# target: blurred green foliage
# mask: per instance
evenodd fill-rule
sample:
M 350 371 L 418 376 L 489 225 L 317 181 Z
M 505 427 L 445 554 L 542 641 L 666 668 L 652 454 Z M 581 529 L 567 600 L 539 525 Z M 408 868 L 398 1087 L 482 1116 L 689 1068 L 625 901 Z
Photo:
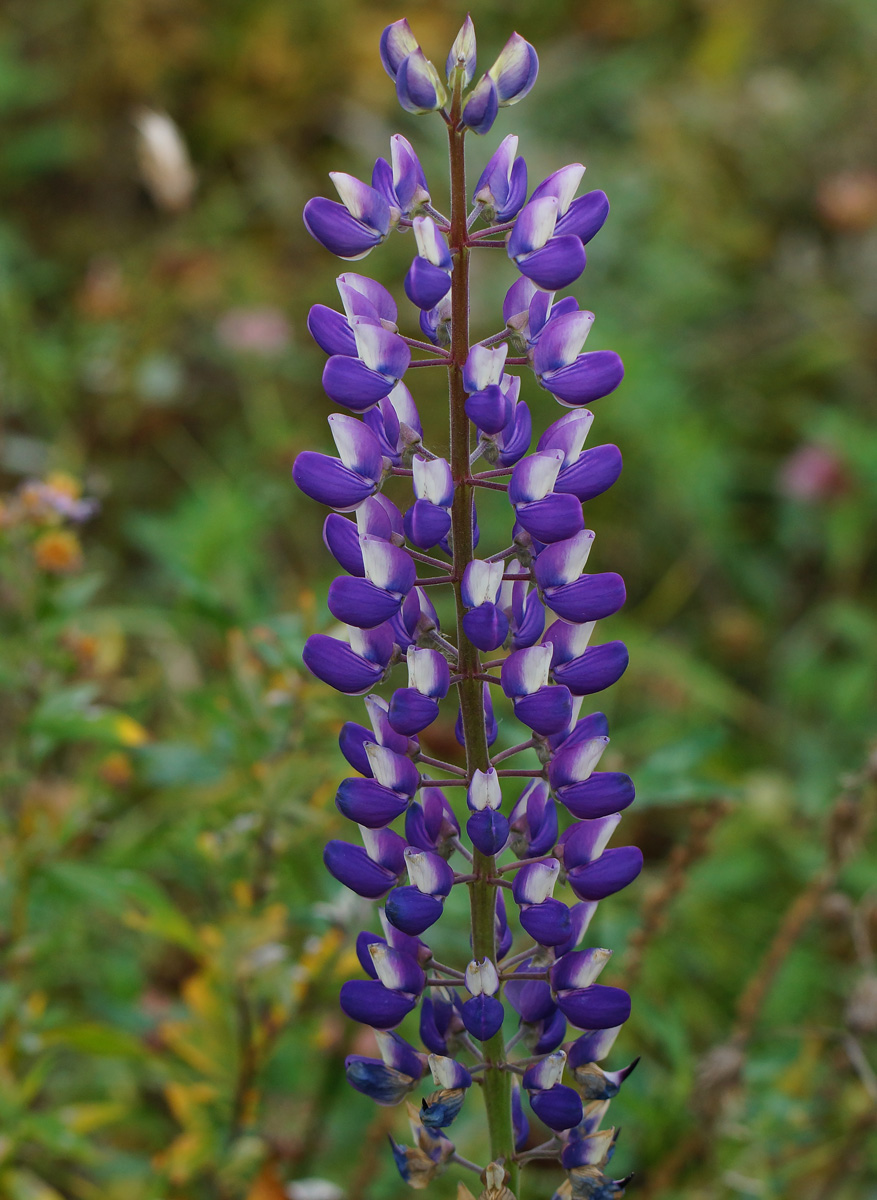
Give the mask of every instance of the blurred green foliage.
M 300 208 L 334 167 L 363 174 L 397 128 L 416 142 L 432 181 L 444 178 L 441 124 L 400 114 L 376 53 L 380 28 L 403 13 L 369 0 L 7 0 L 0 30 L 0 385 L 3 419 L 0 522 L 0 781 L 0 1196 L 5 1200 L 275 1200 L 303 1177 L 335 1180 L 348 1200 L 388 1200 L 401 1194 L 384 1142 L 401 1121 L 348 1089 L 341 1061 L 364 1036 L 341 1019 L 335 998 L 369 907 L 344 902 L 321 868 L 319 845 L 342 829 L 331 799 L 344 770 L 334 733 L 357 708 L 303 674 L 298 656 L 306 633 L 323 627 L 331 564 L 320 543 L 321 514 L 291 487 L 288 468 L 300 448 L 328 445 L 319 356 L 303 324 L 311 302 L 331 302 L 336 265 L 302 230 Z M 874 842 L 860 835 L 843 871 L 826 875 L 829 811 L 841 779 L 863 767 L 877 728 L 875 325 L 877 310 L 877 174 L 875 147 L 877 10 L 865 0 L 517 0 L 473 9 L 483 63 L 515 27 L 539 49 L 543 69 L 533 96 L 469 146 L 473 170 L 507 132 L 518 132 L 534 179 L 577 159 L 614 205 L 576 294 L 598 317 L 589 345 L 622 353 L 627 381 L 597 409 L 598 441 L 617 441 L 627 464 L 618 487 L 592 505 L 599 567 L 624 573 L 631 598 L 612 630 L 631 644 L 632 667 L 609 699 L 614 761 L 636 775 L 641 801 L 624 826 L 648 855 L 645 882 L 602 908 L 596 934 L 636 979 L 634 1016 L 618 1050 L 645 1057 L 612 1109 L 625 1131 L 614 1166 L 638 1170 L 641 1197 L 860 1200 L 877 1188 Z M 739 1021 L 741 999 L 789 904 L 815 899 L 760 1009 L 740 1061 L 717 1056 Z M 137 139 L 146 109 L 169 112 L 186 142 L 198 182 L 164 193 Z M 442 61 L 464 10 L 418 0 L 406 12 L 428 53 Z M 32 479 L 72 498 L 78 480 L 101 511 L 79 531 L 34 496 Z M 510 269 L 491 261 L 478 279 L 475 328 L 490 334 Z M 365 266 L 398 293 L 407 245 L 396 238 Z M 418 378 L 417 398 L 437 450 L 442 439 L 439 384 Z M 454 1126 L 462 1154 L 484 1160 L 477 1103 Z M 557 1174 L 531 1168 L 525 1199 L 551 1195 Z M 537 426 L 556 414 L 550 396 L 529 387 Z M 453 754 L 450 725 L 435 730 L 435 749 Z M 501 536 L 498 507 L 485 512 L 486 538 Z

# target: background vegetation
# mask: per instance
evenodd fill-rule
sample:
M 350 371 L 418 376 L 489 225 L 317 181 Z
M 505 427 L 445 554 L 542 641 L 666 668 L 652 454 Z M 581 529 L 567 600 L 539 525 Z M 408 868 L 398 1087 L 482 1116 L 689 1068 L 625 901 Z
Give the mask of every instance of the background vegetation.
M 363 0 L 6 0 L 0 42 L 0 373 L 3 419 L 0 522 L 0 777 L 0 1196 L 5 1200 L 385 1200 L 402 1195 L 384 1140 L 401 1120 L 346 1087 L 342 1058 L 368 1041 L 339 1015 L 336 990 L 355 965 L 351 935 L 368 916 L 324 875 L 318 846 L 341 829 L 332 796 L 344 769 L 333 735 L 357 707 L 305 676 L 298 661 L 304 636 L 327 625 L 323 602 L 332 567 L 320 541 L 321 513 L 292 488 L 288 467 L 304 446 L 329 447 L 320 360 L 303 324 L 311 302 L 331 302 L 336 265 L 302 230 L 300 209 L 336 166 L 362 175 L 396 129 L 414 139 L 433 180 L 444 178 L 440 123 L 401 115 L 376 53 L 380 29 L 404 11 Z M 627 468 L 615 490 L 592 505 L 600 563 L 625 574 L 631 599 L 612 629 L 631 643 L 632 667 L 609 701 L 615 760 L 637 778 L 640 801 L 624 827 L 648 856 L 643 881 L 600 913 L 598 942 L 617 948 L 613 982 L 630 981 L 636 1004 L 615 1061 L 644 1056 L 612 1111 L 625 1130 L 613 1167 L 638 1170 L 637 1196 L 654 1200 L 861 1199 L 877 1190 L 877 917 L 871 744 L 877 732 L 875 591 L 877 279 L 877 9 L 866 0 L 479 0 L 472 12 L 488 63 L 514 26 L 539 48 L 543 69 L 533 97 L 470 147 L 473 165 L 514 130 L 536 178 L 579 158 L 614 205 L 576 294 L 598 317 L 591 345 L 619 350 L 629 370 L 621 391 L 598 405 L 598 439 L 622 446 Z M 146 108 L 170 113 L 186 141 L 197 179 L 163 191 L 137 132 Z M 413 0 L 406 11 L 427 52 L 441 62 L 465 12 L 444 0 Z M 399 239 L 366 265 L 397 288 L 408 246 Z M 462 1154 L 484 1159 L 475 1104 L 454 1126 Z M 100 507 L 80 528 L 59 513 L 80 492 Z M 550 1196 L 558 1174 L 532 1167 L 525 1200 Z M 510 276 L 491 261 L 481 299 L 494 307 Z M 553 402 L 529 386 L 541 425 Z M 454 1195 L 453 1174 L 432 1190 Z

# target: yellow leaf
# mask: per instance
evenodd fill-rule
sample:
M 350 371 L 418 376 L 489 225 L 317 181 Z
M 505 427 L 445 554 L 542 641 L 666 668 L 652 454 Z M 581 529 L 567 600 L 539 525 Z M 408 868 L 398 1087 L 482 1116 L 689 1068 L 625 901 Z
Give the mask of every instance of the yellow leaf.
M 134 719 L 121 713 L 115 719 L 114 723 L 115 731 L 121 743 L 126 746 L 140 746 L 149 740 L 149 735 L 145 728 Z

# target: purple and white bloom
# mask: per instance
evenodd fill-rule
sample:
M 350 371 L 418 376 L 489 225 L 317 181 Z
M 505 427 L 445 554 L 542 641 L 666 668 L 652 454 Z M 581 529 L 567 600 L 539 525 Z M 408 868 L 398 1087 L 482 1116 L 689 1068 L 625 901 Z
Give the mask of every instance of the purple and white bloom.
M 355 419 L 341 414 L 333 414 L 328 418 L 331 431 L 340 455 L 340 459 L 312 451 L 304 451 L 297 456 L 292 472 L 295 483 L 309 497 L 342 512 L 354 510 L 377 491 L 383 478 L 385 466 L 380 444 L 368 427 Z
M 558 448 L 537 452 L 522 459 L 513 470 L 509 486 L 509 500 L 515 510 L 517 521 L 536 540 L 543 543 L 557 542 L 570 538 L 584 529 L 584 519 L 580 501 L 573 495 L 553 492 L 563 461 L 563 451 Z
M 404 850 L 406 841 L 390 829 L 375 830 L 360 826 L 364 847 L 335 840 L 328 842 L 323 854 L 325 866 L 335 878 L 357 894 L 370 899 L 383 898 L 405 872 Z
M 545 610 L 536 590 L 531 588 L 528 580 L 524 579 L 504 580 L 498 604 L 507 617 L 512 636 L 510 649 L 515 650 L 531 646 L 542 638 L 545 622 Z M 508 574 L 518 574 L 523 572 L 522 564 L 515 558 L 508 562 L 506 570 Z
M 305 225 L 313 237 L 331 252 L 343 259 L 356 260 L 363 258 L 377 245 L 386 239 L 391 229 L 391 212 L 386 200 L 379 192 L 354 177 L 342 172 L 331 172 L 330 176 L 342 203 L 319 197 L 310 200 L 305 206 L 303 217 Z
M 495 769 L 491 767 L 485 772 L 475 769 L 467 794 L 467 801 L 473 815 L 468 819 L 466 829 L 472 843 L 481 853 L 488 856 L 500 853 L 505 846 L 509 835 L 509 823 L 506 817 L 498 811 L 502 802 L 502 795 L 498 776 Z
M 611 393 L 620 383 L 624 374 L 623 365 L 618 355 L 610 351 L 599 351 L 580 353 L 594 320 L 594 314 L 585 311 L 565 312 L 549 321 L 540 332 L 531 353 L 533 369 L 542 387 L 551 392 L 560 403 L 569 407 L 587 405 Z M 541 204 L 549 204 L 552 198 L 546 198 Z
M 480 134 L 486 134 L 492 127 L 500 107 L 510 106 L 522 100 L 530 90 L 535 82 L 538 72 L 538 58 L 533 47 L 515 32 L 510 38 L 491 68 L 481 79 L 470 95 L 463 110 L 462 124 Z
M 406 20 L 401 19 L 388 26 L 383 32 L 380 43 L 381 60 L 387 73 L 396 83 L 397 97 L 401 106 L 408 111 L 415 113 L 425 113 L 442 107 L 447 98 L 446 89 L 433 64 L 426 59 Z
M 459 31 L 448 55 L 446 63 L 446 76 L 450 85 L 452 73 L 458 65 L 462 65 L 462 81 L 464 89 L 468 86 L 474 76 L 476 68 L 476 39 L 474 25 L 468 14 L 465 21 Z
M 336 354 L 329 358 L 323 370 L 322 382 L 324 389 L 331 399 L 359 413 L 366 412 L 393 390 L 408 368 L 411 358 L 411 351 L 401 336 L 369 319 L 356 317 L 350 323 L 356 345 L 356 355 Z
M 402 602 L 414 586 L 416 570 L 411 556 L 391 542 L 370 535 L 360 535 L 360 543 L 365 577 L 347 576 L 336 578 L 330 586 L 327 603 L 330 611 L 339 621 L 362 628 L 373 628 L 388 620 L 399 612 Z
M 518 137 L 512 134 L 505 138 L 489 161 L 476 184 L 473 197 L 475 203 L 482 206 L 481 215 L 489 222 L 504 223 L 514 218 L 520 210 L 526 197 L 527 183 L 527 166 L 523 157 L 517 157 Z
M 496 993 L 499 989 L 499 980 L 496 968 L 487 958 L 479 961 L 474 960 L 466 967 L 465 982 L 471 997 L 461 1006 L 461 1016 L 467 1031 L 480 1042 L 489 1041 L 501 1027 L 504 1016 L 503 1004 L 496 998 Z
M 411 393 L 401 380 L 376 406 L 365 412 L 363 419 L 378 439 L 383 454 L 393 466 L 406 465 L 422 442 L 423 430 L 419 414 Z
M 415 545 L 424 549 L 431 549 L 445 538 L 451 526 L 450 506 L 454 495 L 454 484 L 449 462 L 440 458 L 426 459 L 417 454 L 412 461 L 415 504 L 404 514 L 405 534 Z
M 439 701 L 447 695 L 449 689 L 450 671 L 447 661 L 438 651 L 408 646 L 407 655 L 409 686 L 395 691 L 391 699 L 389 709 L 389 720 L 392 727 L 400 733 L 412 736 L 422 731 L 437 718 L 439 710 Z
M 460 834 L 460 825 L 444 793 L 438 787 L 424 787 L 420 793 L 420 800 L 411 804 L 405 815 L 405 839 L 414 848 L 436 853 L 447 859 L 452 854 Z
M 510 815 L 510 828 L 511 834 L 510 847 L 518 858 L 538 857 L 549 852 L 557 842 L 558 830 L 557 805 L 550 796 L 548 784 L 543 780 L 532 780 L 524 788 Z
M 359 1055 L 349 1055 L 345 1060 L 345 1072 L 348 1080 L 355 1089 L 368 1096 L 380 1105 L 391 1106 L 399 1103 L 418 1083 L 425 1071 L 424 1056 L 418 1053 L 398 1035 L 390 1031 L 374 1030 L 381 1058 L 375 1059 Z
M 418 252 L 412 263 L 404 283 L 406 295 L 420 309 L 426 311 L 434 309 L 450 290 L 453 263 L 446 239 L 431 216 L 418 216 L 413 220 L 413 229 Z
M 501 682 L 504 693 L 512 700 L 516 716 L 536 733 L 546 735 L 557 732 L 568 724 L 571 715 L 572 697 L 567 687 L 548 684 L 552 647 L 540 644 L 513 652 L 504 662 L 501 669 Z
M 384 625 L 374 630 L 362 631 L 349 626 L 349 644 L 324 634 L 315 634 L 308 638 L 302 654 L 304 663 L 314 675 L 340 692 L 351 695 L 363 694 L 372 690 L 382 679 L 392 656 L 394 644 L 392 636 Z
M 402 217 L 409 218 L 415 216 L 430 203 L 429 189 L 421 164 L 411 144 L 401 134 L 394 134 L 391 138 L 391 164 L 382 158 L 377 158 L 372 177 L 372 187 L 383 195 L 389 206 L 392 224 L 394 228 Z
M 497 605 L 503 574 L 503 562 L 490 563 L 474 558 L 465 569 L 461 587 L 462 601 L 467 610 L 463 620 L 463 629 L 468 639 L 481 651 L 491 651 L 502 645 L 508 633 L 509 627 L 508 619 Z
M 617 574 L 583 575 L 582 571 L 587 561 L 595 536 L 592 530 L 583 530 L 572 537 L 553 543 L 540 552 L 534 564 L 534 573 L 546 604 L 559 616 L 572 623 L 585 623 L 612 615 L 623 605 L 626 595 L 623 580 Z

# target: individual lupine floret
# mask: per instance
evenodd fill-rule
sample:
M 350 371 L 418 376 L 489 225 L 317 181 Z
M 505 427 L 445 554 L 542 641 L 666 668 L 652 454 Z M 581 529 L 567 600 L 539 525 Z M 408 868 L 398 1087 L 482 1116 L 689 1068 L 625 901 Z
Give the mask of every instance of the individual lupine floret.
M 366 743 L 365 747 L 373 775 L 365 778 L 353 777 L 344 779 L 339 786 L 335 801 L 340 812 L 354 822 L 372 829 L 383 828 L 404 812 L 420 784 L 419 773 L 410 758 L 374 743 Z
M 413 936 L 419 935 L 436 922 L 442 914 L 444 902 L 453 885 L 454 874 L 445 859 L 436 854 L 426 851 L 421 851 L 409 846 L 404 853 L 410 883 L 406 886 L 396 888 L 387 899 L 385 910 L 390 923 L 403 932 Z
M 372 729 L 354 722 L 345 722 L 339 735 L 339 746 L 347 762 L 361 774 L 367 777 L 373 777 L 373 772 L 367 749 L 368 743 L 375 743 L 401 755 L 408 754 L 410 743 L 407 737 L 396 732 L 389 723 L 387 701 L 376 695 L 367 695 L 364 700 Z
M 343 414 L 331 414 L 328 419 L 330 429 L 340 455 L 339 459 L 318 452 L 304 451 L 297 456 L 292 469 L 293 478 L 299 489 L 311 498 L 341 512 L 353 511 L 377 491 L 383 478 L 385 466 L 380 444 L 370 429 L 360 421 Z
M 470 349 L 463 371 L 463 385 L 468 395 L 465 406 L 467 415 L 479 429 L 489 434 L 499 433 L 504 429 L 510 419 L 516 398 L 501 386 L 508 349 L 506 345 L 493 348 L 477 345 Z
M 421 1003 L 420 1026 L 420 1037 L 425 1046 L 433 1053 L 445 1056 L 454 1054 L 460 1047 L 462 1037 L 465 1033 L 459 998 L 453 988 L 435 987 L 430 989 L 430 995 L 425 995 Z
M 499 978 L 495 966 L 487 958 L 479 961 L 473 960 L 466 969 L 465 977 L 466 987 L 471 997 L 463 1003 L 461 1009 L 461 1016 L 467 1031 L 480 1042 L 488 1041 L 501 1028 L 504 1017 L 503 1004 L 497 999 L 496 994 L 499 989 Z
M 438 110 L 447 102 L 447 90 L 435 67 L 425 56 L 406 19 L 401 19 L 388 26 L 383 32 L 380 43 L 381 60 L 387 73 L 395 82 L 398 101 L 404 110 L 417 114 Z
M 344 273 L 336 281 L 345 312 L 341 313 L 323 304 L 313 305 L 309 311 L 307 325 L 309 332 L 319 347 L 328 355 L 357 356 L 358 352 L 352 322 L 358 320 L 364 323 L 371 323 L 395 333 L 397 314 L 395 302 L 389 292 L 379 284 L 365 277 L 351 273 Z
M 481 651 L 491 651 L 502 645 L 509 631 L 509 621 L 504 612 L 498 607 L 497 602 L 502 584 L 503 566 L 502 561 L 493 563 L 480 560 L 472 560 L 465 569 L 461 587 L 462 601 L 467 610 L 463 620 L 463 629 L 468 639 Z
M 555 171 L 537 186 L 530 201 L 553 195 L 558 201 L 558 218 L 555 231 L 558 236 L 576 235 L 584 245 L 591 240 L 602 227 L 608 217 L 609 203 L 605 193 L 598 190 L 574 199 L 576 191 L 584 174 L 585 168 L 581 163 L 573 163 Z
M 592 647 L 588 646 L 596 623 L 574 624 L 560 619 L 552 623 L 545 633 L 543 641 L 551 643 L 553 649 L 551 666 L 552 676 L 556 682 L 565 684 L 575 696 L 595 694 L 614 684 L 623 674 L 629 662 L 629 655 L 624 642 L 615 641 Z
M 388 620 L 399 612 L 403 601 L 414 586 L 416 575 L 415 561 L 404 550 L 382 539 L 369 534 L 359 537 L 365 577 L 342 576 L 335 579 L 330 586 L 326 603 L 330 611 L 339 621 L 362 628 L 372 628 Z
M 390 510 L 396 507 L 385 497 L 377 495 L 367 498 L 354 511 L 354 521 L 349 520 L 337 513 L 330 513 L 324 522 L 323 533 L 324 543 L 342 567 L 350 574 L 362 578 L 366 577 L 360 537 L 370 535 L 389 542 L 393 537 L 394 523 Z M 398 520 L 401 527 L 401 516 L 396 509 Z
M 390 330 L 369 320 L 357 317 L 350 322 L 356 345 L 356 355 L 336 354 L 329 358 L 323 370 L 322 385 L 330 398 L 358 413 L 366 412 L 393 390 L 407 370 L 411 359 L 411 351 L 403 338 Z
M 611 393 L 620 383 L 624 375 L 623 365 L 618 355 L 610 351 L 597 351 L 580 353 L 594 320 L 594 314 L 584 311 L 569 311 L 550 320 L 541 331 L 530 353 L 532 367 L 541 386 L 553 394 L 558 402 L 568 407 L 587 405 Z M 551 204 L 550 197 L 539 204 Z
M 557 803 L 550 797 L 548 784 L 543 780 L 537 779 L 529 782 L 524 788 L 509 817 L 510 833 L 509 849 L 520 859 L 542 856 L 550 851 L 557 841 L 558 833 Z
M 431 310 L 421 310 L 419 322 L 422 333 L 435 345 L 444 348 L 448 347 L 450 343 L 450 337 L 449 333 L 452 316 L 450 292 Z
M 505 983 L 505 997 L 520 1017 L 519 1031 L 525 1045 L 532 1055 L 549 1054 L 560 1046 L 567 1034 L 567 1020 L 557 1006 L 548 983 L 537 980 L 512 980 Z M 534 962 L 528 958 L 515 969 L 515 973 L 523 973 L 534 969 Z
M 526 865 L 517 872 L 513 885 L 513 896 L 520 909 L 520 924 L 540 946 L 555 946 L 564 944 L 569 940 L 572 930 L 569 907 L 553 897 L 553 890 L 558 878 L 561 864 L 556 858 L 550 858 L 544 861 Z
M 349 695 L 358 695 L 371 691 L 383 678 L 395 650 L 393 634 L 385 624 L 370 630 L 361 630 L 355 627 L 348 627 L 349 643 L 328 635 L 316 634 L 309 637 L 302 652 L 303 662 L 315 676 L 336 690 Z
M 520 210 L 526 197 L 527 183 L 527 166 L 523 157 L 516 157 L 519 138 L 515 135 L 507 135 L 488 162 L 475 187 L 473 198 L 475 204 L 481 206 L 481 216 L 489 222 L 504 223 L 514 218 Z
M 584 820 L 596 819 L 622 811 L 632 803 L 635 797 L 635 789 L 629 776 L 621 772 L 596 772 L 595 768 L 610 740 L 602 731 L 588 737 L 590 722 L 584 726 L 582 740 L 568 739 L 551 758 L 548 769 L 550 786 L 556 797 L 574 817 Z
M 360 826 L 364 846 L 331 839 L 324 848 L 323 860 L 328 870 L 336 879 L 358 895 L 370 899 L 383 898 L 405 872 L 404 850 L 406 845 L 405 839 L 390 829 L 375 830 Z
M 464 88 L 468 87 L 474 75 L 476 68 L 476 41 L 474 25 L 468 13 L 466 18 L 457 35 L 446 60 L 446 75 L 450 86 L 452 82 L 452 74 L 458 66 L 462 66 L 462 84 Z
M 586 267 L 584 245 L 601 229 L 609 210 L 608 200 L 603 192 L 592 192 L 577 200 L 573 199 L 584 172 L 583 164 L 570 164 L 551 175 L 538 186 L 523 209 L 508 241 L 508 253 L 519 269 L 539 287 L 549 291 L 554 291 L 575 281 Z
M 418 253 L 412 262 L 404 282 L 405 294 L 419 309 L 427 311 L 434 309 L 450 290 L 453 263 L 446 239 L 430 216 L 422 216 L 414 218 L 413 227 Z
M 390 1141 L 395 1163 L 404 1181 L 415 1190 L 423 1189 L 442 1173 L 455 1152 L 454 1144 L 440 1131 L 434 1132 L 423 1125 L 417 1110 L 409 1103 L 407 1107 L 411 1134 L 417 1145 L 410 1147 L 397 1144 L 391 1136 Z
M 513 33 L 493 65 L 470 94 L 464 107 L 461 123 L 479 134 L 486 134 L 492 128 L 500 107 L 511 106 L 524 98 L 535 82 L 538 72 L 538 59 L 535 49 L 518 34 Z
M 377 158 L 372 177 L 372 187 L 383 195 L 389 205 L 392 225 L 397 225 L 401 218 L 411 219 L 430 204 L 430 195 L 423 168 L 411 144 L 400 134 L 394 134 L 391 138 L 391 164 L 382 158 Z
M 518 523 L 536 540 L 543 543 L 559 542 L 570 538 L 585 528 L 581 504 L 574 495 L 554 491 L 554 486 L 563 463 L 563 450 L 553 449 L 534 453 L 521 460 L 514 469 L 509 484 L 508 498 L 514 508 Z
M 503 581 L 499 602 L 499 606 L 508 620 L 511 637 L 510 647 L 513 651 L 534 645 L 542 636 L 545 623 L 545 610 L 536 590 L 531 588 L 528 579 L 508 579 Z M 523 573 L 523 567 L 519 559 L 511 559 L 506 566 L 506 573 L 511 575 Z
M 451 1058 L 439 1055 L 431 1054 L 428 1059 L 429 1067 L 438 1090 L 434 1091 L 422 1101 L 420 1117 L 423 1125 L 430 1129 L 446 1128 L 453 1122 L 461 1110 L 467 1089 L 472 1085 L 472 1077 L 465 1067 Z
M 523 1075 L 522 1085 L 528 1093 L 531 1107 L 538 1117 L 552 1130 L 563 1131 L 577 1126 L 583 1118 L 583 1107 L 581 1098 L 575 1090 L 561 1083 L 567 1056 L 563 1050 L 556 1050 L 528 1068 Z
M 478 451 L 492 466 L 509 467 L 517 463 L 529 450 L 532 434 L 532 416 L 526 403 L 518 399 L 520 388 L 520 377 L 505 374 L 501 380 L 500 387 L 511 403 L 511 414 L 505 426 L 498 433 L 491 435 L 481 429 Z
M 502 800 L 502 793 L 496 770 L 491 767 L 485 772 L 476 768 L 467 792 L 467 803 L 473 815 L 469 817 L 466 827 L 470 839 L 475 847 L 484 855 L 496 855 L 505 847 L 509 834 L 509 821 L 499 810 Z
M 516 716 L 537 734 L 546 735 L 556 732 L 567 725 L 571 716 L 572 696 L 564 685 L 548 685 L 551 656 L 551 646 L 542 644 L 515 651 L 504 661 L 501 670 L 501 684 L 503 692 L 512 700 Z
M 640 1060 L 636 1059 L 625 1068 L 612 1072 L 606 1072 L 598 1064 L 609 1054 L 621 1027 L 585 1033 L 568 1047 L 568 1062 L 570 1070 L 586 1101 L 611 1100 L 617 1094 L 623 1082 L 637 1066 Z
M 377 405 L 365 413 L 363 419 L 378 439 L 384 456 L 395 466 L 406 466 L 415 451 L 422 443 L 423 430 L 418 411 L 408 388 L 400 381 L 387 396 L 380 400 Z
M 375 1029 L 386 1030 L 395 1028 L 416 1005 L 425 985 L 425 974 L 416 959 L 381 942 L 375 942 L 368 945 L 378 979 L 345 981 L 340 992 L 340 1002 L 343 1012 L 352 1019 Z
M 569 622 L 582 624 L 612 615 L 620 609 L 626 598 L 625 584 L 619 575 L 613 572 L 583 576 L 582 571 L 587 561 L 595 536 L 593 531 L 585 529 L 571 537 L 546 546 L 536 557 L 533 570 L 545 603 L 556 614 Z
M 419 733 L 435 720 L 439 712 L 439 701 L 447 695 L 450 685 L 450 670 L 446 659 L 436 650 L 417 648 L 411 645 L 406 653 L 409 678 L 409 687 L 395 691 L 391 699 L 389 709 L 389 722 L 397 732 L 410 736 Z
M 619 812 L 601 818 L 580 821 L 564 832 L 557 849 L 562 855 L 566 877 L 577 896 L 583 900 L 598 901 L 619 891 L 630 884 L 641 873 L 644 857 L 638 847 L 626 846 L 609 849 L 604 848 L 621 819 Z
M 417 454 L 412 461 L 415 502 L 404 514 L 404 525 L 406 536 L 418 547 L 429 549 L 438 544 L 449 532 L 451 525 L 450 507 L 453 501 L 454 485 L 450 465 L 445 459 L 439 458 L 428 459 Z
M 572 951 L 559 958 L 549 970 L 549 979 L 557 1005 L 571 1024 L 580 1029 L 595 1030 L 613 1027 L 624 1023 L 630 1015 L 630 996 L 622 989 L 594 983 L 611 955 L 611 950 L 594 948 L 583 951 Z
M 416 586 L 409 594 L 404 602 L 398 615 L 391 620 L 390 624 L 400 651 L 406 652 L 409 646 L 428 642 L 432 633 L 439 630 L 440 623 L 435 609 L 424 590 Z M 404 540 L 404 533 L 399 537 Z
M 356 1054 L 349 1055 L 345 1060 L 345 1073 L 348 1080 L 356 1090 L 368 1096 L 381 1106 L 391 1106 L 400 1103 L 422 1078 L 425 1070 L 424 1055 L 417 1052 L 397 1034 L 390 1031 L 374 1030 L 381 1058 L 376 1059 Z
M 455 848 L 455 843 L 460 834 L 460 825 L 444 793 L 437 787 L 424 787 L 420 793 L 420 800 L 412 803 L 405 814 L 405 838 L 412 847 L 437 854 L 447 859 Z
M 582 447 L 593 420 L 593 415 L 588 409 L 575 409 L 566 413 L 543 433 L 537 444 L 537 451 L 560 449 L 565 455 L 553 491 L 573 494 L 582 503 L 601 494 L 614 484 L 621 472 L 622 462 L 620 450 L 613 444 L 602 445 L 583 451 Z
M 313 237 L 330 252 L 343 259 L 356 260 L 363 258 L 377 245 L 384 241 L 391 231 L 391 212 L 387 201 L 378 191 L 346 173 L 331 171 L 330 176 L 341 199 L 341 204 L 319 196 L 308 201 L 303 212 L 304 223 Z

